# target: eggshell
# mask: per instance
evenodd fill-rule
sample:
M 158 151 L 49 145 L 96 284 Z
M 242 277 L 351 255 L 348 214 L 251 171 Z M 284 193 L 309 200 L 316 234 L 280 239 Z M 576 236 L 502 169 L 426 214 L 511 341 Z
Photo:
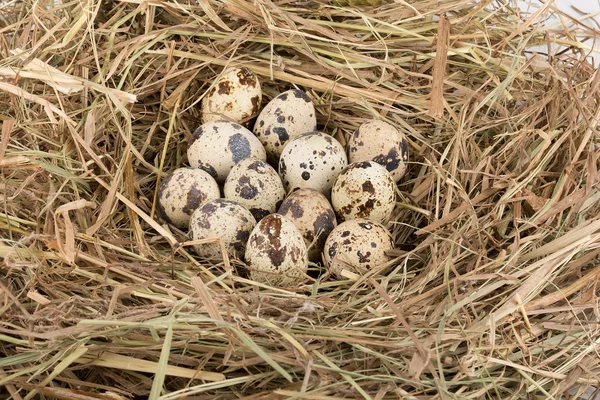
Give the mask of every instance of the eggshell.
M 249 157 L 254 157 L 264 161 L 267 157 L 264 148 L 258 139 L 247 129 L 236 123 L 221 121 L 216 121 L 201 125 L 192 135 L 189 141 L 187 150 L 188 160 L 191 166 L 207 171 L 220 184 L 224 183 L 228 174 L 235 164 Z
M 269 102 L 263 109 L 256 120 L 253 131 L 264 146 L 267 153 L 267 159 L 271 162 L 276 163 L 279 159 L 284 146 L 290 139 L 306 132 L 315 131 L 317 127 L 316 115 L 314 106 L 311 100 L 305 92 L 297 89 L 292 89 L 280 94 Z
M 190 230 L 190 235 L 193 240 L 210 239 L 208 238 L 220 237 L 229 255 L 235 257 L 239 258 L 244 255 L 246 244 L 252 230 L 256 224 L 256 220 L 248 210 L 243 206 L 235 201 L 224 199 L 216 199 L 204 203 L 193 213 L 189 224 Z M 194 249 L 199 256 L 203 258 L 220 260 L 222 257 L 221 248 L 218 243 L 194 244 Z
M 334 276 L 342 278 L 342 270 L 346 269 L 353 273 L 363 275 L 373 268 L 390 261 L 392 259 L 384 253 L 394 248 L 393 241 L 389 232 L 383 225 L 363 219 L 354 219 L 340 224 L 333 230 L 325 242 L 324 253 L 324 262 Z
M 244 122 L 259 111 L 261 105 L 262 93 L 259 80 L 252 71 L 245 67 L 234 68 L 224 72 L 205 96 L 201 103 L 201 122 L 204 123 L 220 120 L 225 120 L 240 123 Z
M 290 140 L 284 148 L 279 163 L 279 173 L 286 189 L 288 192 L 304 188 L 316 190 L 328 196 L 335 179 L 347 165 L 347 157 L 341 144 L 331 136 L 321 132 L 315 131 L 301 134 Z
M 319 261 L 323 250 L 326 239 L 337 224 L 335 215 L 332 207 L 326 197 L 321 193 L 311 189 L 299 189 L 288 196 L 281 205 L 278 212 L 293 222 L 302 235 L 308 250 L 309 259 L 315 262 Z
M 226 180 L 224 187 L 224 192 L 225 198 L 234 200 L 248 208 L 257 221 L 261 219 L 267 215 L 275 212 L 285 197 L 285 191 L 280 178 L 276 171 L 266 162 L 256 158 L 246 158 L 235 165 L 231 170 Z
M 363 123 L 358 127 L 350 138 L 346 146 L 348 157 L 350 163 L 372 160 L 384 166 L 392 175 L 395 181 L 399 181 L 405 175 L 407 167 L 406 162 L 409 156 L 408 144 L 405 137 L 396 127 L 382 120 L 373 120 Z
M 396 200 L 396 185 L 391 175 L 384 167 L 373 161 L 364 161 L 349 164 L 337 178 L 331 192 L 331 201 L 339 221 L 345 221 L 360 218 L 364 218 L 380 223 L 388 222 L 394 209 Z
M 257 223 L 251 234 L 247 244 L 245 256 L 252 280 L 274 286 L 288 286 L 300 284 L 304 280 L 304 276 L 308 268 L 308 263 L 306 247 L 302 236 L 294 224 L 286 218 L 279 214 L 270 214 Z
M 162 218 L 167 222 L 179 228 L 187 228 L 192 214 L 200 205 L 206 201 L 216 199 L 220 197 L 219 187 L 211 175 L 204 171 L 193 168 L 179 168 L 167 175 L 162 181 L 158 190 L 158 210 Z

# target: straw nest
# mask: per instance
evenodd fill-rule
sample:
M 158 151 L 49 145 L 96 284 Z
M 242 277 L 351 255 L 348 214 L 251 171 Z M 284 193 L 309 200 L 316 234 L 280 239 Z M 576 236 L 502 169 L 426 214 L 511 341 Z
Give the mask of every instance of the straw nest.
M 0 144 L 0 398 L 114 399 L 118 398 L 203 399 L 357 398 L 374 399 L 545 399 L 592 390 L 599 382 L 600 202 L 597 141 L 600 112 L 600 76 L 589 59 L 595 33 L 590 21 L 556 11 L 550 1 L 526 14 L 505 1 L 398 1 L 366 6 L 323 1 L 246 0 L 61 2 L 6 1 L 0 8 L 1 53 L 0 90 L 2 137 Z M 196 259 L 184 233 L 168 227 L 156 217 L 156 185 L 167 172 L 185 164 L 185 145 L 199 122 L 199 101 L 225 66 L 248 66 L 262 79 L 265 101 L 293 86 L 307 91 L 317 104 L 319 128 L 342 139 L 363 121 L 377 116 L 396 124 L 408 137 L 412 151 L 409 172 L 399 185 L 402 195 L 392 227 L 397 246 L 389 273 L 338 281 L 326 275 L 295 288 L 265 287 L 243 277 L 243 264 L 233 259 L 214 266 Z M 554 12 L 561 18 L 554 23 L 546 17 Z M 527 50 L 538 45 L 539 55 Z

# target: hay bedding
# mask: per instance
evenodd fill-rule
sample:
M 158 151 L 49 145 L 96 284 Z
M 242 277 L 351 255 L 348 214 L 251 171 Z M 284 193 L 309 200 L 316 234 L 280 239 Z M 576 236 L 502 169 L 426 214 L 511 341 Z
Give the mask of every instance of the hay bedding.
M 272 399 L 284 398 L 529 399 L 559 398 L 598 387 L 600 332 L 598 317 L 600 232 L 597 149 L 600 75 L 587 57 L 596 32 L 589 20 L 560 13 L 560 22 L 549 30 L 546 16 L 555 11 L 550 1 L 536 14 L 521 14 L 512 2 L 412 1 L 361 7 L 310 1 L 155 1 L 51 2 L 26 0 L 0 6 L 1 51 L 0 236 L 0 398 L 113 399 L 117 398 Z M 317 106 L 319 127 L 341 139 L 365 119 L 382 116 L 404 130 L 412 147 L 410 171 L 400 185 L 402 197 L 392 229 L 398 245 L 391 273 L 340 282 L 328 277 L 296 288 L 269 288 L 247 280 L 237 260 L 213 266 L 195 259 L 183 233 L 161 224 L 156 215 L 155 186 L 165 173 L 184 164 L 185 144 L 199 122 L 199 100 L 224 66 L 246 65 L 260 76 L 267 100 L 294 85 L 309 92 Z M 551 56 L 528 53 L 531 45 L 553 50 Z

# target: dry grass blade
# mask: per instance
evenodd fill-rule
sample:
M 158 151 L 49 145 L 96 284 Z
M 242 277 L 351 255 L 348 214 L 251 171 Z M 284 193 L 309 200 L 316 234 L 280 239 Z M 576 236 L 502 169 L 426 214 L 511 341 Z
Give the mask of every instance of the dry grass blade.
M 0 4 L 0 365 L 0 398 L 22 399 L 44 398 L 265 399 L 528 399 L 564 398 L 600 387 L 600 271 L 598 263 L 600 252 L 600 74 L 597 67 L 598 27 L 588 15 L 571 15 L 547 1 L 523 11 L 514 1 L 391 1 L 183 0 L 64 2 L 22 0 Z M 192 242 L 186 233 L 164 223 L 156 213 L 156 186 L 171 170 L 186 165 L 186 143 L 200 122 L 199 101 L 228 65 L 252 68 L 262 82 L 264 103 L 291 87 L 303 88 L 314 100 L 319 128 L 344 142 L 365 119 L 382 118 L 402 129 L 412 149 L 407 175 L 399 184 L 401 198 L 390 227 L 396 247 L 393 261 L 363 276 L 347 271 L 341 281 L 327 274 L 294 288 L 273 287 L 247 279 L 243 263 L 227 256 L 221 239 Z M 193 244 L 220 242 L 224 261 L 211 264 L 188 251 Z

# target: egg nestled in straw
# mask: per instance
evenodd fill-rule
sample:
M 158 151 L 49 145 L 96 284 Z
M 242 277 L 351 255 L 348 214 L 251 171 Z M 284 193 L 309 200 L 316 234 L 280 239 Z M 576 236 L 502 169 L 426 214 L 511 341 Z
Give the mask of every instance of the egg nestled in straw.
M 406 163 L 409 157 L 408 144 L 404 136 L 396 127 L 382 120 L 373 120 L 361 124 L 354 132 L 347 143 L 346 147 L 348 154 L 349 163 L 364 161 L 374 161 L 383 166 L 389 171 L 396 182 L 400 180 L 406 172 L 407 167 Z
M 220 237 L 229 255 L 235 257 L 240 258 L 244 255 L 246 244 L 252 230 L 256 224 L 256 221 L 252 214 L 243 206 L 235 201 L 223 199 L 217 199 L 203 203 L 193 214 L 189 223 L 190 235 L 193 240 L 200 240 Z M 203 258 L 219 260 L 222 259 L 222 255 L 221 246 L 215 242 L 194 245 L 194 249 L 199 256 Z
M 161 182 L 158 191 L 158 209 L 162 218 L 169 223 L 179 228 L 187 228 L 192 214 L 200 205 L 206 201 L 216 199 L 220 197 L 220 191 L 218 185 L 212 176 L 205 171 L 193 168 L 179 168 L 167 175 Z
M 330 190 L 336 178 L 347 165 L 347 157 L 343 147 L 336 139 L 322 132 L 315 131 L 301 134 L 290 140 L 283 149 L 279 163 L 279 173 L 288 192 L 303 188 L 312 189 L 320 192 L 326 196 L 330 196 Z
M 308 252 L 309 260 L 316 262 L 319 261 L 327 237 L 337 224 L 335 215 L 331 205 L 325 196 L 319 192 L 311 189 L 300 189 L 293 192 L 284 200 L 279 209 L 278 213 L 284 216 L 294 223 L 302 235 L 308 248 Z
M 315 131 L 317 127 L 316 115 L 314 106 L 311 100 L 305 92 L 297 89 L 293 89 L 285 92 L 272 99 L 263 109 L 259 115 L 254 125 L 253 132 L 259 139 L 264 146 L 267 153 L 267 159 L 273 163 L 277 162 L 286 143 L 291 139 L 305 132 Z
M 259 111 L 262 98 L 262 93 L 260 83 L 255 74 L 246 67 L 228 69 L 219 77 L 215 83 L 202 100 L 201 105 L 201 122 L 204 123 L 220 120 L 225 120 L 240 123 L 244 123 L 255 114 Z
M 274 286 L 290 286 L 299 284 L 304 281 L 304 277 L 308 267 L 308 263 L 306 247 L 302 236 L 294 224 L 286 218 L 279 214 L 271 214 L 260 220 L 251 233 L 246 248 L 245 257 L 250 273 L 250 278 L 258 282 Z
M 391 257 L 387 256 L 385 252 L 393 249 L 393 242 L 390 233 L 383 225 L 363 219 L 356 219 L 339 224 L 327 238 L 324 248 L 324 263 L 336 277 L 343 278 L 343 270 L 359 275 L 363 275 L 375 267 L 379 267 L 390 261 Z
M 221 121 L 216 121 L 201 125 L 192 135 L 188 144 L 187 154 L 190 165 L 208 172 L 220 184 L 224 183 L 230 171 L 235 164 L 249 157 L 254 157 L 264 161 L 267 157 L 264 148 L 258 139 L 247 129 L 236 123 Z
M 266 161 L 251 157 L 243 160 L 233 166 L 224 184 L 224 192 L 225 198 L 234 200 L 247 207 L 258 221 L 267 215 L 275 212 L 285 197 L 285 191 L 280 178 L 276 171 Z
M 385 223 L 389 221 L 396 204 L 396 185 L 391 175 L 384 167 L 373 161 L 365 161 L 349 164 L 336 179 L 331 192 L 331 202 L 339 220 L 344 221 L 359 218 L 364 218 L 380 223 Z

